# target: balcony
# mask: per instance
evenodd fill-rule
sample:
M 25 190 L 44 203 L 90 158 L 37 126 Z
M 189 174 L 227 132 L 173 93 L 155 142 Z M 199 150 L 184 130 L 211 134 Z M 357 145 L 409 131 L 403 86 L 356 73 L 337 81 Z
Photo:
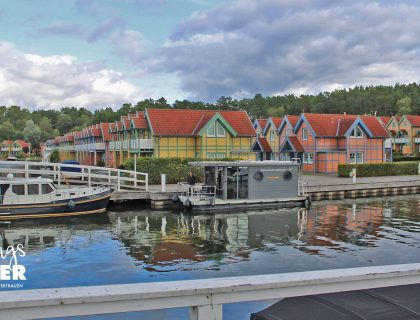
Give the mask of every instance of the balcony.
M 91 143 L 88 145 L 89 151 L 105 151 L 105 143 L 101 142 L 97 143 Z
M 115 141 L 110 141 L 109 144 L 109 148 L 110 150 L 114 150 L 115 148 Z
M 400 138 L 395 138 L 395 143 L 398 144 L 406 144 L 408 143 L 408 139 L 407 137 L 404 137 Z
M 416 137 L 415 139 L 414 137 L 414 143 L 419 144 L 420 144 L 420 137 Z
M 154 148 L 153 139 L 133 139 L 131 140 L 130 141 L 130 149 L 133 150 L 151 150 Z
M 125 140 L 121 141 L 122 143 L 122 149 L 125 150 L 129 150 L 130 142 L 130 140 Z

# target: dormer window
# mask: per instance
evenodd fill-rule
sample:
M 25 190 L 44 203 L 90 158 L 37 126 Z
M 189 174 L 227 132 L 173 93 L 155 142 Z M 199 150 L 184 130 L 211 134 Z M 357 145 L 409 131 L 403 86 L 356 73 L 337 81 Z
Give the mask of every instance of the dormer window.
M 224 137 L 226 136 L 226 132 L 224 128 L 219 122 L 214 122 L 216 123 L 211 124 L 209 128 L 207 130 L 207 136 L 210 137 Z
M 307 128 L 303 128 L 302 131 L 302 140 L 306 141 L 307 139 L 308 141 L 308 132 Z
M 358 126 L 357 126 L 351 131 L 350 136 L 352 138 L 363 138 L 363 133 L 362 129 Z

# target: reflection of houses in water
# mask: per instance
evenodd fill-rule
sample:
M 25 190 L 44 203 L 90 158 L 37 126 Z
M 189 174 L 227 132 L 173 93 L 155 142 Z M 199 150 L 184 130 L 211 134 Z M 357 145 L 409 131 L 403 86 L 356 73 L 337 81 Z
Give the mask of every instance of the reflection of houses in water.
M 316 246 L 325 246 L 342 250 L 340 243 L 344 242 L 349 243 L 366 246 L 372 245 L 372 241 L 377 239 L 382 226 L 384 222 L 384 207 L 382 203 L 375 203 L 375 205 L 358 205 L 354 204 L 350 207 L 341 206 L 337 204 L 329 204 L 325 206 L 313 208 L 307 218 L 306 228 L 300 240 L 304 241 L 307 245 Z

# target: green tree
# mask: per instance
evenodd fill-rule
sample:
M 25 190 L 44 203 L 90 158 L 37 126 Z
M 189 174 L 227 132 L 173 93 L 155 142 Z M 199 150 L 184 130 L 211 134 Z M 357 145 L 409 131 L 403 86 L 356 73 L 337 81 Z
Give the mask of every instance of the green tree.
M 60 134 L 63 134 L 69 132 L 72 127 L 74 126 L 73 123 L 73 119 L 70 115 L 66 114 L 61 114 L 58 118 L 56 127 L 60 132 Z
M 19 136 L 19 132 L 16 130 L 14 125 L 8 120 L 6 120 L 0 124 L 0 139 L 1 141 L 11 139 L 9 140 L 14 140 L 18 138 Z
M 50 157 L 50 162 L 56 163 L 60 162 L 60 157 L 58 149 L 54 149 L 51 154 Z
M 398 109 L 398 113 L 399 115 L 403 115 L 412 114 L 413 110 L 412 111 L 411 103 L 412 101 L 410 97 L 406 96 L 401 98 L 396 102 Z
M 26 141 L 30 142 L 33 148 L 37 148 L 38 147 L 40 142 L 41 142 L 41 131 L 39 127 L 35 125 L 33 121 L 31 120 L 27 120 L 23 131 L 23 135 Z

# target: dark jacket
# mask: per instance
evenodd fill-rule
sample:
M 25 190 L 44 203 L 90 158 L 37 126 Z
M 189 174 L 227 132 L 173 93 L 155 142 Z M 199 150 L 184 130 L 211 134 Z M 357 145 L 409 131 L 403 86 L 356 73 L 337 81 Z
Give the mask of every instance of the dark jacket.
M 195 185 L 195 177 L 192 173 L 192 175 L 188 175 L 188 177 L 187 181 L 189 185 Z

